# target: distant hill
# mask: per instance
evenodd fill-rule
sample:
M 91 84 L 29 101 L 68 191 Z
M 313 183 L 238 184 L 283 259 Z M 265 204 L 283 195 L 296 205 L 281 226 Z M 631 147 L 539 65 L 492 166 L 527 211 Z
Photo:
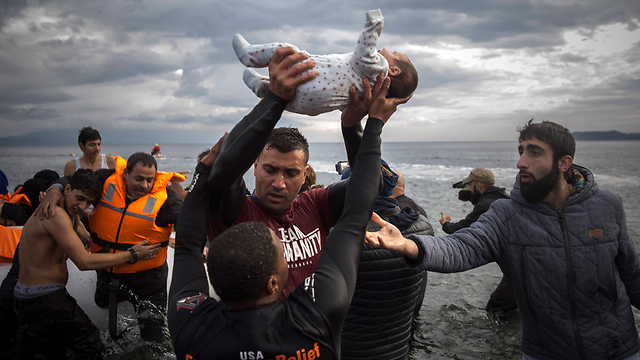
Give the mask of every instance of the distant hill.
M 571 132 L 576 140 L 640 140 L 640 133 L 631 133 L 629 134 L 616 131 L 596 131 L 592 132 Z

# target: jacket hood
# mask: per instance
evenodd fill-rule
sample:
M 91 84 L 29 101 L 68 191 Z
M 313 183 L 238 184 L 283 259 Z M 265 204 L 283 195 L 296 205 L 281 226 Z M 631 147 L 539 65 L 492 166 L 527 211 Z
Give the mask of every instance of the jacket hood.
M 585 183 L 584 188 L 578 192 L 570 196 L 565 203 L 564 207 L 570 206 L 586 199 L 596 193 L 599 189 L 592 172 L 586 168 L 575 164 L 570 167 L 576 170 L 584 177 Z M 551 208 L 542 202 L 538 203 L 528 203 L 522 196 L 520 190 L 520 177 L 518 173 L 513 188 L 510 194 L 512 200 L 524 206 L 535 209 L 541 212 L 546 212 Z M 552 211 L 556 210 L 551 209 Z

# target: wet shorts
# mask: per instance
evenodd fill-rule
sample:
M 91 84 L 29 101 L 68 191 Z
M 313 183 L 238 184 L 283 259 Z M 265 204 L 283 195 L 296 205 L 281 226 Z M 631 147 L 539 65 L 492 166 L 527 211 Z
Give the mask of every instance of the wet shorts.
M 100 338 L 100 333 L 98 329 L 79 306 L 74 298 L 68 294 L 65 287 L 56 289 L 55 283 L 38 288 L 38 286 L 25 289 L 31 295 L 33 290 L 40 295 L 34 297 L 24 298 L 19 297 L 24 295 L 24 286 L 20 291 L 16 285 L 14 307 L 19 323 L 14 345 L 18 358 L 31 359 L 38 354 L 42 354 L 47 358 L 58 358 L 65 353 L 65 348 L 71 349 L 77 359 L 99 359 L 104 348 Z

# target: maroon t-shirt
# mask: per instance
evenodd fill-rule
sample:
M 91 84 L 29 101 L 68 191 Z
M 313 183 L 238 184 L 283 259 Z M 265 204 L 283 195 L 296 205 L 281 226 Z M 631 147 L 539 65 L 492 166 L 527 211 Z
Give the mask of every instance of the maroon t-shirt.
M 263 223 L 272 229 L 281 240 L 284 248 L 289 270 L 288 281 L 283 294 L 283 299 L 291 292 L 306 278 L 312 274 L 315 269 L 330 230 L 334 225 L 328 206 L 329 187 L 325 188 L 309 190 L 298 195 L 290 208 L 280 213 L 273 213 L 266 209 L 257 201 L 250 196 L 246 196 L 244 208 L 238 218 L 234 221 L 233 225 L 244 222 L 253 221 Z

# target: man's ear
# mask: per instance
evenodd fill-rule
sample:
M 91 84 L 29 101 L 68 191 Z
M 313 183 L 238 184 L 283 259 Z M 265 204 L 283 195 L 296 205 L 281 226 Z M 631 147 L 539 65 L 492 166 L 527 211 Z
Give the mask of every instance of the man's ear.
M 84 144 L 80 142 L 78 142 L 78 145 L 81 151 L 85 150 L 84 149 Z
M 570 155 L 565 155 L 565 156 L 558 160 L 558 165 L 559 171 L 564 173 L 564 172 L 568 171 L 571 166 L 573 163 L 573 159 Z
M 391 76 L 396 76 L 400 75 L 402 71 L 401 70 L 399 67 L 394 66 L 390 66 L 388 73 Z
M 267 290 L 268 294 L 274 294 L 279 292 L 280 287 L 276 278 L 275 274 L 273 275 L 271 275 L 267 282 Z
M 66 184 L 64 188 L 64 195 L 68 195 L 71 191 L 71 189 L 70 184 Z

